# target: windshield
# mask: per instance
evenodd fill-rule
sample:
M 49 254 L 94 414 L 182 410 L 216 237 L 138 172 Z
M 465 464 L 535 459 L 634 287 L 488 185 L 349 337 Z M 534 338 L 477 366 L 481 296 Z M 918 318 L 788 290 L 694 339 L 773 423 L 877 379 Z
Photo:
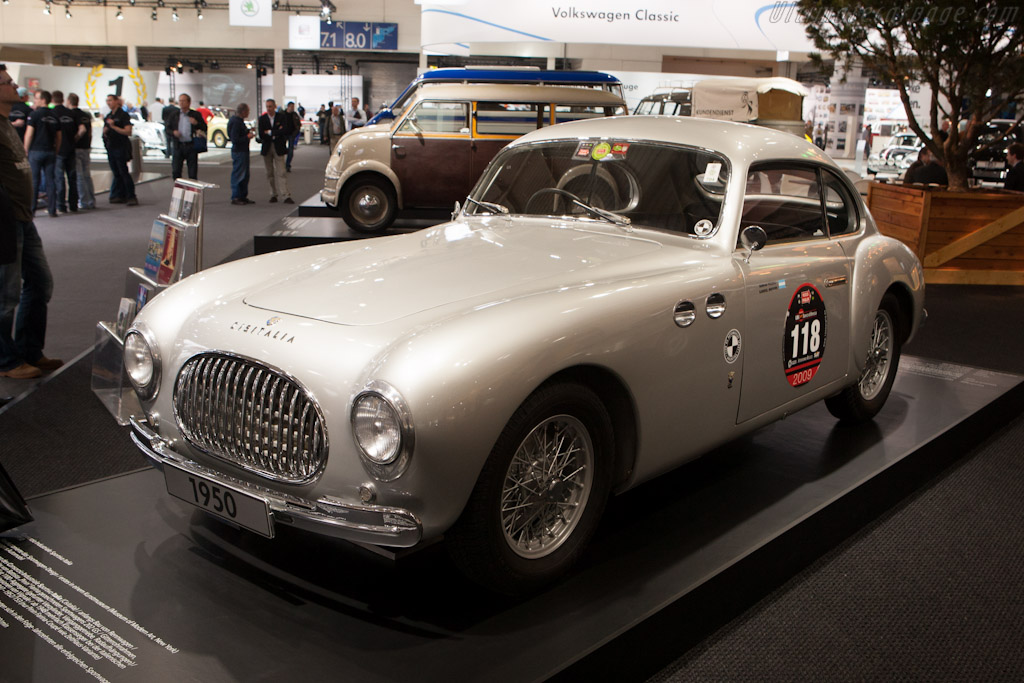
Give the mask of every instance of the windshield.
M 714 234 L 718 225 L 728 179 L 728 164 L 722 156 L 701 150 L 662 143 L 610 140 L 575 140 L 552 141 L 506 148 L 489 166 L 471 195 L 473 200 L 507 208 L 512 215 L 568 216 L 600 220 L 589 207 L 628 218 L 633 225 L 704 237 Z M 492 211 L 471 202 L 466 207 L 466 214 L 488 214 Z

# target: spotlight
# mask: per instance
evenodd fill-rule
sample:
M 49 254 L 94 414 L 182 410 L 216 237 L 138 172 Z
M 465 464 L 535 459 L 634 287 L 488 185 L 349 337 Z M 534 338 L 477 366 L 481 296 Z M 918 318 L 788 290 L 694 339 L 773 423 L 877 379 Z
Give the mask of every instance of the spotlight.
M 151 14 L 151 18 L 153 21 L 157 21 L 158 17 L 157 10 L 156 8 L 153 8 Z
M 129 0 L 130 5 L 134 7 L 136 4 L 136 0 Z
M 253 67 L 252 63 L 247 63 L 246 66 L 246 68 L 251 70 Z
M 68 3 L 65 8 L 65 17 L 70 20 L 72 18 L 72 14 L 70 12 L 70 6 Z
M 287 74 L 288 76 L 292 76 L 293 74 L 293 67 L 288 67 L 287 70 Z
M 115 18 L 120 21 L 123 21 L 124 17 L 123 13 L 121 9 L 121 6 L 118 6 L 118 10 Z
M 44 15 L 50 15 L 51 13 L 51 9 L 50 4 L 51 3 L 47 2 L 43 11 Z
M 157 0 L 157 7 L 161 8 L 165 7 L 165 1 L 163 0 Z
M 204 16 L 202 10 L 203 9 L 198 9 L 197 12 L 197 16 L 198 20 L 203 20 Z
M 176 8 L 172 8 L 172 19 L 174 22 L 178 22 L 180 18 L 179 16 Z
M 272 8 L 275 12 L 276 11 L 280 9 L 280 4 L 279 0 L 275 0 L 272 4 Z M 8 0 L 5 0 L 5 5 L 7 1 Z

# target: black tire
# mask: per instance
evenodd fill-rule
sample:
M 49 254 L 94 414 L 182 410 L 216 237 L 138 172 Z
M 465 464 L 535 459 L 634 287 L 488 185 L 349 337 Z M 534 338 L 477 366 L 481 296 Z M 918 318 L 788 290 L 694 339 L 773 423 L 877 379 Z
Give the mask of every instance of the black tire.
M 903 337 L 903 324 L 899 305 L 893 294 L 885 294 L 877 311 L 870 331 L 868 361 L 856 384 L 849 386 L 838 394 L 824 400 L 830 413 L 844 423 L 857 423 L 869 420 L 879 412 L 885 403 L 891 390 L 898 367 Z
M 348 226 L 357 232 L 366 233 L 378 233 L 388 228 L 394 221 L 397 209 L 397 198 L 393 187 L 387 179 L 373 175 L 362 175 L 354 178 L 345 185 L 337 208 Z
M 211 139 L 212 142 L 216 147 L 221 148 L 225 147 L 227 143 L 227 138 L 224 132 L 218 130 L 213 132 Z
M 609 495 L 614 448 L 614 438 L 609 413 L 595 393 L 581 384 L 570 382 L 545 385 L 532 394 L 512 416 L 491 452 L 467 504 L 456 524 L 446 533 L 446 546 L 455 564 L 474 581 L 494 591 L 512 596 L 530 593 L 564 575 L 577 560 L 597 526 Z M 573 449 L 544 448 L 543 436 L 560 435 L 546 444 L 569 444 Z M 551 470 L 548 455 L 563 463 L 557 471 Z

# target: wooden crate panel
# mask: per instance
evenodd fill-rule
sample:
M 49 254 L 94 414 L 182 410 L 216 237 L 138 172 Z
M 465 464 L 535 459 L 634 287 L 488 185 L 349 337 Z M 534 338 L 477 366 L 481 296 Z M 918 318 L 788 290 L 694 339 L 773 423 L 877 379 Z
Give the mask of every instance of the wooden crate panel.
M 906 201 L 904 198 L 884 196 L 872 196 L 869 208 L 873 213 L 879 210 L 883 209 L 898 213 L 921 217 L 923 210 L 923 206 L 920 201 Z

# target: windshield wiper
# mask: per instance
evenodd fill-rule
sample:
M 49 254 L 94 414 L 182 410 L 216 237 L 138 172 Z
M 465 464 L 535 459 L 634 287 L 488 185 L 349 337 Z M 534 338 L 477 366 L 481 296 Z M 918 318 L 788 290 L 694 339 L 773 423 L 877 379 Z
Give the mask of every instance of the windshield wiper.
M 574 198 L 570 198 L 572 202 L 592 215 L 606 220 L 616 225 L 627 228 L 631 228 L 631 220 L 627 217 L 602 209 L 592 206 Z
M 488 211 L 493 214 L 500 215 L 509 215 L 509 209 L 502 205 L 496 203 L 478 200 L 477 200 L 471 196 L 467 196 L 466 199 L 467 203 L 471 203 L 480 207 Z

